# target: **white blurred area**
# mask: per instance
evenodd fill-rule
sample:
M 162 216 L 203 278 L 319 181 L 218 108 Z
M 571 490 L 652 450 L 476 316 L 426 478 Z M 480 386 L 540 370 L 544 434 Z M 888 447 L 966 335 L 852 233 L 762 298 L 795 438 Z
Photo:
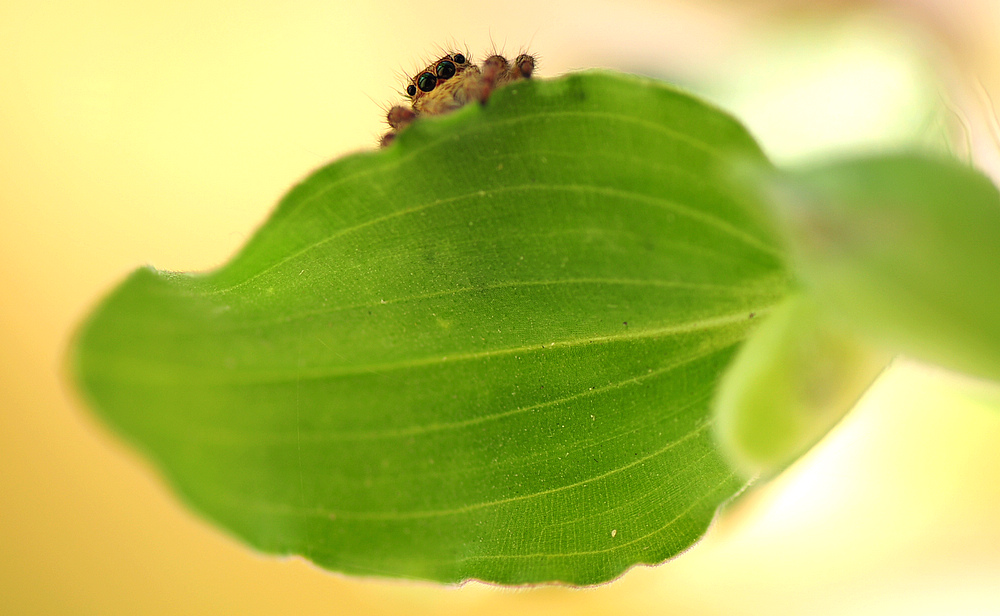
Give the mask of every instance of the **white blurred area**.
M 594 589 L 544 588 L 512 591 L 472 583 L 457 589 L 421 584 L 350 579 L 324 573 L 297 559 L 279 560 L 257 556 L 184 510 L 145 463 L 86 415 L 61 381 L 66 339 L 99 295 L 140 263 L 181 270 L 207 269 L 224 261 L 245 242 L 284 192 L 313 169 L 348 152 L 375 147 L 385 106 L 399 99 L 398 73 L 420 65 L 439 45 L 460 44 L 479 56 L 494 46 L 512 53 L 525 46 L 539 55 L 539 78 L 594 66 L 641 73 L 681 83 L 741 117 L 777 163 L 907 147 L 951 151 L 1000 179 L 1000 2 L 993 0 L 622 2 L 334 2 L 58 0 L 46 3 L 6 0 L 0 7 L 0 217 L 0 457 L 0 613 L 521 614 L 1000 614 L 1000 411 L 983 397 L 965 396 L 948 376 L 904 362 L 891 369 L 850 416 L 818 448 L 778 479 L 745 495 L 722 515 L 704 542 L 662 567 L 638 567 L 616 582 Z

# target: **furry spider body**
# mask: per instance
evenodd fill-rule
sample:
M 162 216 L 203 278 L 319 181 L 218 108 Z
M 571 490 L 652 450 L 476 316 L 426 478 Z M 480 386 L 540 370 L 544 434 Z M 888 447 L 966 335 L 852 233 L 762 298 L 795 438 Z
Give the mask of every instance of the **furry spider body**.
M 386 116 L 390 129 L 380 140 L 380 145 L 384 147 L 390 143 L 399 132 L 420 116 L 438 115 L 450 112 L 472 102 L 485 103 L 494 90 L 513 81 L 530 78 L 534 70 L 535 56 L 521 53 L 512 64 L 499 54 L 490 55 L 480 67 L 472 63 L 471 59 L 460 53 L 452 53 L 441 58 L 412 77 L 406 88 L 406 95 L 409 99 L 409 106 L 397 105 L 390 108 Z

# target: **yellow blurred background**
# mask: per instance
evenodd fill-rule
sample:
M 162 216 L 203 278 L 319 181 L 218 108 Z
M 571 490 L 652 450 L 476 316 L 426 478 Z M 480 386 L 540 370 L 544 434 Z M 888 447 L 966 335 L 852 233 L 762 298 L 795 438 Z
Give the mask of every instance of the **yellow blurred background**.
M 941 373 L 902 362 L 889 371 L 836 431 L 788 473 L 744 496 L 721 516 L 703 543 L 662 567 L 640 567 L 602 588 L 501 589 L 473 583 L 459 588 L 338 576 L 301 561 L 258 555 L 182 508 L 148 464 L 100 425 L 72 395 L 63 365 L 67 342 L 80 319 L 111 286 L 140 264 L 182 271 L 216 267 L 245 242 L 286 189 L 314 168 L 351 151 L 372 147 L 382 129 L 382 105 L 398 100 L 399 73 L 413 69 L 438 45 L 461 44 L 479 56 L 493 44 L 512 52 L 526 45 L 540 56 L 539 77 L 597 65 L 668 78 L 700 92 L 743 117 L 776 161 L 791 162 L 827 153 L 914 145 L 951 149 L 1000 179 L 996 114 L 989 97 L 1000 98 L 1000 4 L 993 0 L 671 2 L 592 0 L 543 3 L 244 1 L 4 0 L 0 10 L 0 614 L 707 614 L 1000 614 L 1000 412 Z

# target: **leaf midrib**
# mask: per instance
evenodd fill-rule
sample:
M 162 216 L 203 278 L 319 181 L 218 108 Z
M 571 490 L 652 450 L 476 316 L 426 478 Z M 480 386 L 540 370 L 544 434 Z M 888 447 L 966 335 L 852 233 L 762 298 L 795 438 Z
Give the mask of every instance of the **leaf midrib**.
M 114 377 L 115 381 L 137 383 L 152 383 L 173 382 L 182 377 L 189 382 L 217 385 L 255 385 L 325 379 L 366 374 L 381 374 L 393 371 L 461 361 L 471 361 L 514 354 L 575 347 L 590 344 L 604 344 L 663 338 L 671 336 L 715 329 L 720 329 L 750 320 L 750 313 L 755 317 L 767 315 L 773 303 L 759 307 L 752 307 L 733 313 L 662 327 L 642 330 L 636 329 L 616 334 L 559 340 L 551 342 L 470 352 L 447 353 L 379 364 L 358 364 L 333 368 L 323 367 L 297 370 L 293 373 L 237 371 L 223 373 L 236 378 L 223 379 L 199 378 L 205 376 L 205 367 L 197 367 L 189 371 L 176 364 L 147 364 L 143 376 L 155 373 L 163 375 L 168 367 L 169 379 L 139 379 L 139 367 L 133 360 L 124 371 L 112 370 L 100 373 L 106 377 Z M 90 370 L 91 376 L 99 372 Z

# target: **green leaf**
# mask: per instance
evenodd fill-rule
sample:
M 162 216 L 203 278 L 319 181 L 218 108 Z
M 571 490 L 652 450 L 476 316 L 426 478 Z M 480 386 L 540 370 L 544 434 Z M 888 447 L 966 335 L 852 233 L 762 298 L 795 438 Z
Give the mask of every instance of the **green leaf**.
M 411 126 L 387 150 L 355 154 L 318 171 L 291 192 L 241 253 L 219 270 L 197 276 L 140 269 L 112 293 L 85 323 L 74 348 L 76 379 L 97 412 L 150 456 L 190 505 L 261 551 L 304 556 L 324 567 L 348 573 L 458 581 L 599 583 L 638 563 L 657 563 L 684 550 L 704 532 L 718 507 L 744 486 L 713 443 L 708 405 L 717 380 L 749 329 L 785 293 L 786 273 L 773 235 L 748 191 L 725 178 L 734 157 L 766 164 L 757 146 L 736 121 L 696 99 L 653 82 L 609 74 L 587 73 L 512 85 L 496 93 L 489 104 Z
M 823 437 L 855 404 L 892 358 L 871 347 L 827 320 L 812 298 L 803 294 L 795 294 L 779 304 L 742 347 L 721 381 L 715 400 L 716 428 L 720 443 L 747 475 L 773 475 L 781 471 Z
M 955 161 L 931 159 L 913 155 L 894 155 L 843 161 L 766 180 L 773 198 L 769 202 L 784 231 L 796 274 L 830 320 L 835 320 L 889 350 L 980 377 L 1000 380 L 1000 194 L 990 180 L 978 172 Z

